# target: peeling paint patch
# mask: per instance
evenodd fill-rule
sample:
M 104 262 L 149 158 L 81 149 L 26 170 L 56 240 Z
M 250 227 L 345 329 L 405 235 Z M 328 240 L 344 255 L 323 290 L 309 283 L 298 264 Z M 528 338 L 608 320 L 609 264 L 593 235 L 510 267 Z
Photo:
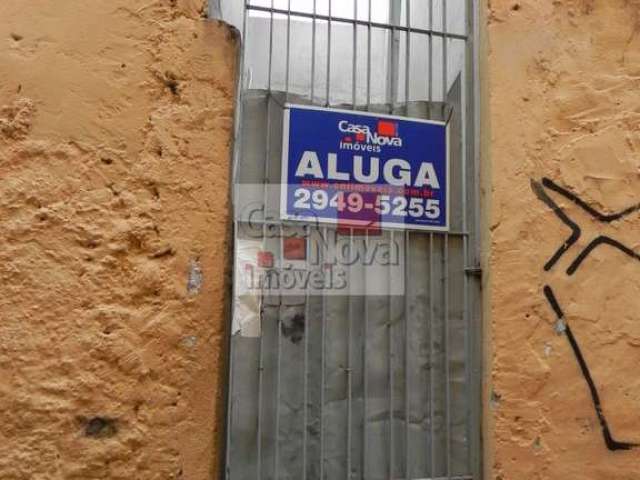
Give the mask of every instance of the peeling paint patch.
M 191 261 L 189 266 L 189 270 L 187 286 L 187 290 L 189 294 L 195 295 L 199 293 L 201 289 L 203 281 L 203 275 L 199 260 L 196 259 Z
M 501 397 L 497 392 L 493 391 L 491 393 L 490 403 L 490 407 L 493 409 L 497 409 L 499 406 L 501 399 Z

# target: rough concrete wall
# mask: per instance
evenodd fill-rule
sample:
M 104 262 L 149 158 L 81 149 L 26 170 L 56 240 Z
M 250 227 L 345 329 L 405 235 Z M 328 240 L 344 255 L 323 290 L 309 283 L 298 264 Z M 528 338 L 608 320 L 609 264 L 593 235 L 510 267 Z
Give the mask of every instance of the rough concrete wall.
M 491 0 L 488 13 L 491 136 L 489 150 L 492 161 L 490 247 L 491 279 L 490 302 L 492 347 L 489 454 L 492 478 L 504 480 L 537 479 L 637 479 L 640 450 L 626 443 L 640 442 L 640 377 L 637 370 L 640 359 L 640 215 L 634 207 L 615 217 L 598 216 L 596 211 L 611 214 L 640 203 L 640 4 L 638 0 Z M 591 251 L 584 249 L 601 235 L 619 242 L 600 243 Z M 607 421 L 611 437 L 607 439 L 602 422 Z M 601 404 L 601 421 L 594 406 Z
M 203 19 L 203 0 L 96 1 L 4 0 L 0 3 L 0 338 L 0 479 L 174 479 L 203 480 L 215 477 L 224 364 L 224 330 L 228 229 L 229 147 L 232 124 L 236 41 L 228 28 Z

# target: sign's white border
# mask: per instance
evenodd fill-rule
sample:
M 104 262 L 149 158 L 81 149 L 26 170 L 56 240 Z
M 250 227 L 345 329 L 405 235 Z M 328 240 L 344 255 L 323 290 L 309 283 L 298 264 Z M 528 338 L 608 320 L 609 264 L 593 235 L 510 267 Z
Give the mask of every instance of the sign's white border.
M 289 148 L 290 114 L 291 108 L 360 115 L 380 118 L 393 119 L 423 123 L 441 125 L 445 125 L 446 148 L 446 221 L 444 226 L 421 225 L 382 221 L 375 224 L 375 227 L 382 229 L 388 228 L 406 230 L 439 231 L 446 232 L 450 231 L 450 211 L 451 207 L 450 200 L 450 180 L 451 176 L 450 163 L 450 128 L 447 122 L 406 117 L 393 115 L 342 109 L 334 109 L 286 103 L 284 107 L 281 176 L 280 214 L 281 220 L 311 222 L 321 224 L 337 224 L 346 220 L 322 218 L 311 216 L 287 214 L 288 174 Z M 355 227 L 360 226 L 372 226 L 371 222 L 348 219 L 348 224 Z

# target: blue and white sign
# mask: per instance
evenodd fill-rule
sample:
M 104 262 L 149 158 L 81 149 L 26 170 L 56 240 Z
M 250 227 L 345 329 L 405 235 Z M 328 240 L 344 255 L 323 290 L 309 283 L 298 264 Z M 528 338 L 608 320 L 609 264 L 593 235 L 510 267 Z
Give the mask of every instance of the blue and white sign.
M 346 226 L 430 230 L 449 230 L 449 168 L 448 129 L 446 123 L 385 115 L 293 105 L 288 105 L 285 111 L 283 140 L 281 214 L 282 219 L 335 224 Z

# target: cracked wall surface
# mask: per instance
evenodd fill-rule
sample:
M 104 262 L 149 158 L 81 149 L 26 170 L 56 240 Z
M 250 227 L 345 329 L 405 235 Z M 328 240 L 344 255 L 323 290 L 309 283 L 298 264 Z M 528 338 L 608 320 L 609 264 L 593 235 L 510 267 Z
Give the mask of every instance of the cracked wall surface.
M 28 1 L 6 0 L 0 2 L 0 307 L 0 476 L 3 480 L 72 479 L 209 479 L 217 476 L 224 359 L 229 223 L 228 198 L 237 39 L 228 27 L 205 19 L 203 0 Z
M 490 136 L 488 140 L 492 174 L 485 195 L 490 205 L 490 292 L 488 296 L 490 319 L 490 391 L 487 403 L 489 426 L 487 440 L 489 477 L 501 480 L 560 479 L 600 480 L 637 478 L 640 450 L 629 444 L 627 449 L 608 441 L 594 404 L 599 401 L 613 441 L 640 444 L 640 377 L 637 372 L 640 358 L 640 263 L 631 253 L 640 254 L 640 214 L 634 208 L 640 201 L 640 4 L 635 0 L 492 0 L 488 2 L 488 62 Z M 571 266 L 592 240 L 601 236 L 615 239 L 630 251 L 604 244 L 591 251 L 572 274 Z M 612 221 L 599 220 L 588 208 L 608 214 L 631 209 L 625 216 Z M 572 231 L 562 214 L 581 229 L 576 243 L 568 242 Z M 552 291 L 564 317 L 558 315 L 548 291 Z M 556 262 L 549 262 L 555 252 L 566 247 Z M 596 396 L 589 386 L 587 376 L 591 376 Z M 575 346 L 570 340 L 568 326 L 575 338 Z

